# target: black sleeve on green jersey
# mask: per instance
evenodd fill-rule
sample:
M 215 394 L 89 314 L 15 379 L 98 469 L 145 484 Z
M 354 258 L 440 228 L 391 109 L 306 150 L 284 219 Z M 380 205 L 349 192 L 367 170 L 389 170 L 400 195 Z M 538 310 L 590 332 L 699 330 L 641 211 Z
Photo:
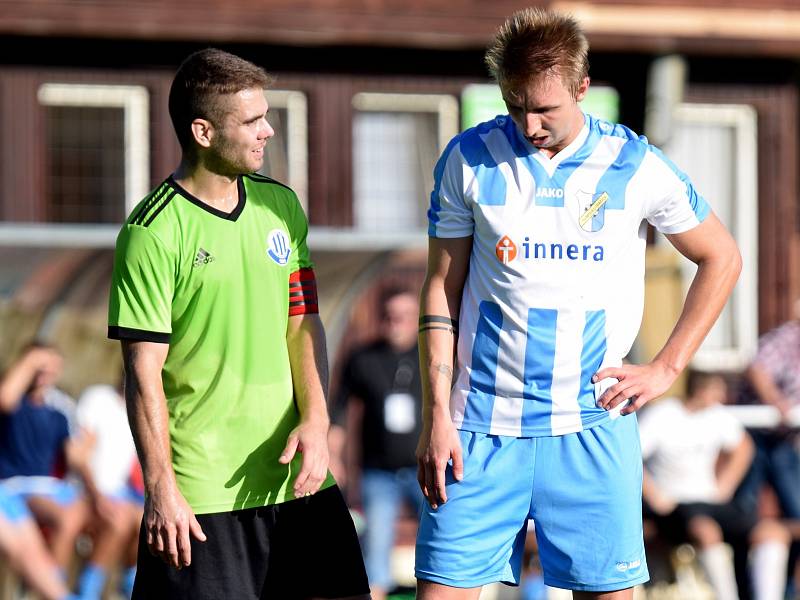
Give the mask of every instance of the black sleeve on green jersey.
M 119 235 L 117 241 L 109 302 L 108 336 L 113 339 L 125 339 L 166 343 L 170 342 L 172 302 L 175 280 L 175 258 L 156 235 L 147 228 L 135 225 L 125 225 Z

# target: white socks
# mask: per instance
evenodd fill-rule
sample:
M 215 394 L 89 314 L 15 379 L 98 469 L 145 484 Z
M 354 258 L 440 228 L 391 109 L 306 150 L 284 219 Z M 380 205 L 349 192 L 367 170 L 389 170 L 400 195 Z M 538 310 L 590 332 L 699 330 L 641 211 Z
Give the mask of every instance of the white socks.
M 778 541 L 770 540 L 752 547 L 750 554 L 749 564 L 755 600 L 782 600 L 784 596 L 788 555 L 788 546 Z
M 735 576 L 732 557 L 728 547 L 721 543 L 699 550 L 698 559 L 718 600 L 738 600 L 738 591 Z M 760 596 L 756 596 L 757 600 L 764 600 Z

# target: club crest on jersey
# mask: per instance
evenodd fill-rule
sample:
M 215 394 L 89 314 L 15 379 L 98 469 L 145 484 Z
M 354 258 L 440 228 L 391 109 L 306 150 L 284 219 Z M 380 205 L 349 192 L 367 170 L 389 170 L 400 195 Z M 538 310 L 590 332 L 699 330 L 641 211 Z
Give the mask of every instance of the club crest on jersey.
M 513 241 L 507 236 L 503 236 L 497 244 L 496 247 L 496 255 L 498 259 L 502 264 L 507 265 L 517 257 L 517 248 Z
M 581 228 L 586 231 L 591 232 L 599 231 L 604 225 L 605 206 L 610 198 L 607 192 L 588 193 L 579 190 L 575 193 L 578 201 L 578 221 Z
M 281 229 L 274 229 L 268 234 L 267 241 L 267 254 L 275 263 L 281 266 L 285 266 L 288 262 L 289 257 L 291 253 L 291 248 L 289 238 L 285 231 Z

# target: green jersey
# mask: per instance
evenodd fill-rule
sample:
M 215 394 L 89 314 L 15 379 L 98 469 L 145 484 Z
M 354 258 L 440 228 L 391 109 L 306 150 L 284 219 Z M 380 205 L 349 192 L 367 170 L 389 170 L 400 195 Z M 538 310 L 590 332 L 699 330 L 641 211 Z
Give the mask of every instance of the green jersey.
M 168 407 L 172 463 L 180 489 L 195 513 L 214 513 L 273 504 L 293 499 L 292 483 L 300 468 L 301 454 L 288 466 L 277 462 L 290 432 L 298 423 L 286 337 L 289 309 L 289 275 L 311 266 L 306 240 L 308 222 L 294 193 L 287 187 L 259 175 L 246 175 L 238 179 L 239 203 L 230 214 L 214 209 L 188 193 L 170 177 L 133 210 L 117 239 L 109 307 L 109 337 L 170 344 L 161 377 Z M 330 474 L 323 488 L 334 484 Z

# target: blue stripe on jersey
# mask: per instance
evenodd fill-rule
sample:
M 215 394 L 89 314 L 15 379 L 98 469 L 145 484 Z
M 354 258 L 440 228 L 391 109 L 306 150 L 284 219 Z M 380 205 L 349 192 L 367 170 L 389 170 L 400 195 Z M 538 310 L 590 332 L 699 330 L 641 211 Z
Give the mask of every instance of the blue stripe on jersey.
M 434 172 L 434 187 L 431 194 L 430 206 L 428 212 L 429 225 L 428 234 L 432 237 L 436 237 L 436 225 L 440 219 L 441 204 L 439 198 L 441 187 L 441 183 L 448 159 L 454 146 L 459 142 L 461 136 L 457 134 L 450 142 L 435 165 Z
M 503 129 L 515 154 L 533 176 L 536 187 L 563 189 L 566 182 L 576 169 L 591 155 L 602 136 L 596 127 L 590 126 L 588 136 L 580 148 L 572 155 L 560 163 L 551 177 L 540 163 L 533 157 L 530 149 L 526 146 L 522 133 L 509 117 L 510 125 Z M 541 195 L 534 193 L 536 206 L 564 207 L 564 198 Z M 587 125 L 591 125 L 591 118 L 587 115 Z
M 499 343 L 499 337 L 503 322 L 502 312 L 498 304 L 487 301 L 482 301 L 479 306 L 479 314 L 475 338 L 473 343 L 470 379 L 470 390 L 467 400 L 464 413 L 464 422 L 475 423 L 490 423 L 492 419 L 492 411 L 496 390 L 495 385 L 498 365 Z
M 609 199 L 601 210 L 601 214 L 605 209 L 620 210 L 625 208 L 625 195 L 630 179 L 637 171 L 647 151 L 646 145 L 637 140 L 630 139 L 622 145 L 617 157 L 599 180 L 595 189 L 597 194 L 604 192 L 608 193 Z
M 554 309 L 540 309 L 534 308 L 528 310 L 528 315 L 523 382 L 523 395 L 522 432 L 537 427 L 549 420 L 552 407 L 552 389 L 553 371 L 555 356 L 556 330 L 558 311 Z
M 649 149 L 669 167 L 673 172 L 686 186 L 686 193 L 691 207 L 699 222 L 703 222 L 711 211 L 711 207 L 703 197 L 698 194 L 688 177 L 659 149 L 651 145 Z
M 581 353 L 581 374 L 579 398 L 579 404 L 583 407 L 595 409 L 594 386 L 592 382 L 592 376 L 598 371 L 607 351 L 606 334 L 606 318 L 605 309 L 595 311 L 586 311 L 586 317 L 583 335 L 583 347 Z
M 507 182 L 502 172 L 498 169 L 498 165 L 488 149 L 480 134 L 492 129 L 494 122 L 490 122 L 488 127 L 483 124 L 470 131 L 462 137 L 460 148 L 461 153 L 467 164 L 471 167 L 478 182 L 478 203 L 484 205 L 504 205 L 506 201 Z

